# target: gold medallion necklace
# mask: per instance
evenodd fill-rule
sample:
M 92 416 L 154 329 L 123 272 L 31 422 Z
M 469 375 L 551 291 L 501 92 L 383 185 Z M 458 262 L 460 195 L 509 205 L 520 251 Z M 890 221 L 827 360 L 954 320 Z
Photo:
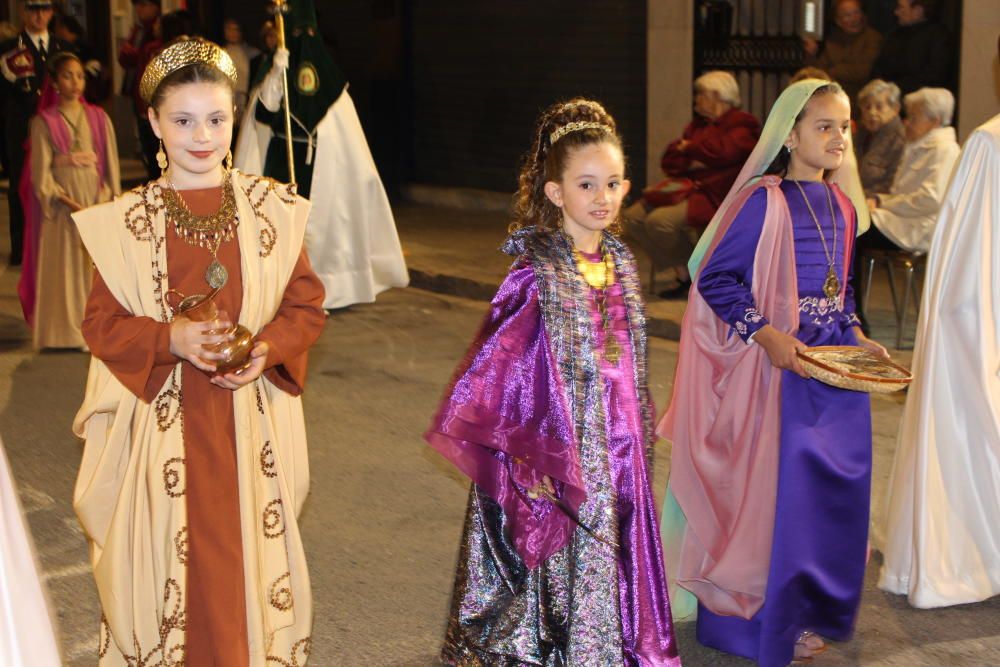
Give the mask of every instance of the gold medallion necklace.
M 616 366 L 621 356 L 621 348 L 612 330 L 610 315 L 607 308 L 607 290 L 614 282 L 614 271 L 615 265 L 610 253 L 602 252 L 602 262 L 591 262 L 578 250 L 573 246 L 572 251 L 577 268 L 587 285 L 595 291 L 595 299 L 601 320 L 604 337 L 603 359 Z
M 837 237 L 837 224 L 830 190 L 826 183 L 823 184 L 827 197 L 833 228 L 832 253 L 829 248 L 821 225 L 801 185 L 797 180 L 793 180 L 797 187 L 818 230 L 828 265 L 828 270 L 823 285 L 823 292 L 829 300 L 833 300 L 839 296 L 841 289 L 841 285 L 834 268 Z
M 79 135 L 79 125 L 83 116 L 83 109 L 81 108 L 77 115 L 75 122 L 71 121 L 64 111 L 57 107 L 57 110 L 67 124 L 71 129 L 73 138 L 72 140 L 71 151 L 80 151 L 81 145 Z
M 168 181 L 170 188 L 161 188 L 167 219 L 173 221 L 177 235 L 189 244 L 208 249 L 213 258 L 205 273 L 206 282 L 214 289 L 218 289 L 225 285 L 228 279 L 228 270 L 218 261 L 217 254 L 221 243 L 232 239 L 238 225 L 238 219 L 234 191 L 228 171 L 224 178 L 222 190 L 222 203 L 218 211 L 208 216 L 198 216 L 191 212 L 173 184 Z

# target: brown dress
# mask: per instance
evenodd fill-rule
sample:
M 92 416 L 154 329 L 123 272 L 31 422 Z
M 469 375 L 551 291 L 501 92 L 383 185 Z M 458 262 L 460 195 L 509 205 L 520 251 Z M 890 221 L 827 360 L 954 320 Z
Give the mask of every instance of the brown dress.
M 186 664 L 192 667 L 246 667 L 249 663 L 236 452 L 236 441 L 232 392 L 209 383 L 210 377 L 186 361 L 182 366 L 183 401 L 185 405 L 184 435 L 188 532 L 186 624 Z M 123 385 L 145 402 L 153 401 L 179 359 L 169 351 L 170 324 L 132 315 L 120 305 L 96 272 L 83 325 L 83 334 L 93 354 L 102 360 Z M 269 344 L 265 376 L 276 386 L 293 395 L 300 395 L 306 379 L 307 350 L 321 333 L 326 316 L 322 308 L 324 290 L 302 250 L 275 317 L 255 338 Z M 169 285 L 187 296 L 210 291 L 203 274 L 213 258 L 207 249 L 191 245 L 178 237 L 171 221 L 167 223 L 167 249 Z M 228 281 L 216 298 L 217 306 L 237 321 L 243 297 L 239 246 L 235 239 L 221 245 L 217 257 L 230 273 Z M 187 206 L 198 216 L 213 213 L 221 205 L 221 187 L 180 192 Z

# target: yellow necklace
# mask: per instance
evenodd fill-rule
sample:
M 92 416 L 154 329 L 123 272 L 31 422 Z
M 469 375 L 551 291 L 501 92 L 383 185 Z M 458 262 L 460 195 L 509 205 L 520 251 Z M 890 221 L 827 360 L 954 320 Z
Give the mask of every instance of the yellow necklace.
M 614 284 L 615 276 L 615 263 L 609 252 L 602 252 L 602 262 L 591 262 L 578 250 L 574 247 L 572 251 L 577 268 L 587 285 L 595 291 L 595 300 L 601 320 L 604 340 L 603 358 L 612 365 L 617 365 L 621 355 L 621 348 L 612 329 L 610 316 L 607 307 L 607 288 Z
M 602 290 L 614 283 L 614 262 L 609 253 L 603 253 L 603 260 L 599 262 L 593 262 L 589 260 L 578 250 L 574 248 L 573 253 L 577 268 L 587 284 L 592 288 Z

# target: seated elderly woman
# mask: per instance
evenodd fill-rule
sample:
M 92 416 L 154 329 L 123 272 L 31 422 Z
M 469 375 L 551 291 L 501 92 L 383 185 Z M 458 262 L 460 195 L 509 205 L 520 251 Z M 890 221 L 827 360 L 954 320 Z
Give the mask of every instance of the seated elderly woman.
M 900 89 L 896 84 L 875 79 L 862 88 L 858 95 L 858 103 L 861 113 L 861 126 L 854 142 L 861 182 L 867 196 L 889 192 L 901 160 L 906 140 L 905 131 L 899 117 L 900 105 Z
M 701 233 L 710 221 L 760 136 L 761 126 L 756 117 L 739 109 L 741 103 L 739 85 L 730 73 L 712 70 L 694 81 L 694 118 L 686 127 L 681 138 L 668 145 L 661 161 L 666 180 L 646 190 L 639 201 L 624 212 L 624 231 L 626 239 L 647 252 L 657 270 L 675 268 L 679 285 L 662 293 L 661 298 L 685 297 L 691 281 L 685 265 Z
M 946 88 L 923 88 L 904 97 L 906 145 L 896 175 L 888 192 L 876 194 L 868 200 L 873 225 L 869 233 L 859 238 L 859 244 L 864 247 L 900 248 L 915 252 L 926 252 L 929 248 L 937 216 L 955 162 L 960 152 L 954 128 L 950 126 L 954 108 L 954 98 Z

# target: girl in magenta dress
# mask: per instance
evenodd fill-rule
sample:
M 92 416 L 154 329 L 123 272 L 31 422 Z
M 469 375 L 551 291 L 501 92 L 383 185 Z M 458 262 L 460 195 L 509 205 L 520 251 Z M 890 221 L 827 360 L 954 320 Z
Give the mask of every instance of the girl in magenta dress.
M 426 435 L 428 442 L 473 480 L 442 660 L 453 665 L 582 665 L 679 666 L 648 466 L 653 440 L 653 412 L 647 387 L 645 320 L 633 259 L 624 245 L 607 229 L 616 221 L 629 184 L 614 119 L 596 102 L 577 99 L 548 108 L 539 121 L 533 146 L 522 169 L 515 230 L 503 248 L 516 259 Z

